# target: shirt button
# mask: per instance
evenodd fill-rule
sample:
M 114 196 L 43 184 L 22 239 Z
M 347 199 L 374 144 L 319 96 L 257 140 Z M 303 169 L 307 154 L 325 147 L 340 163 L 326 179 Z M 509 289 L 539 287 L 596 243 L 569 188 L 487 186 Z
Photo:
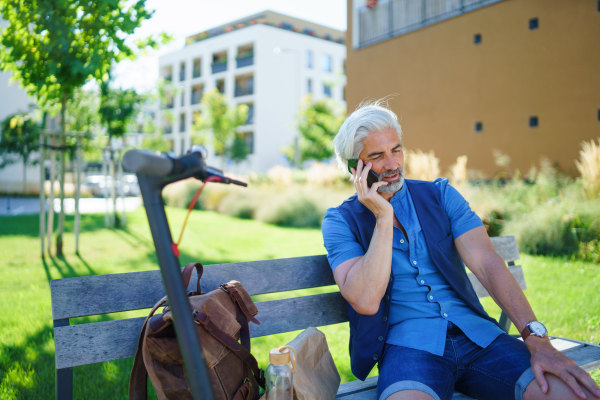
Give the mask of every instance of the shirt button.
M 404 243 L 404 239 L 400 239 L 400 243 Z
M 388 318 L 386 317 L 388 316 L 383 316 L 382 320 L 385 322 L 385 320 L 386 322 Z
M 423 280 L 421 280 L 420 283 L 423 284 L 426 282 Z
M 429 296 L 430 300 L 433 300 L 433 296 Z
M 413 264 L 416 265 L 417 263 L 417 261 L 413 261 Z
M 376 361 L 378 360 L 378 355 L 374 354 L 372 357 L 373 360 Z
M 448 316 L 447 313 L 444 313 L 443 316 L 446 317 Z
M 379 336 L 378 339 L 379 342 L 383 341 L 383 336 Z
M 385 300 L 389 300 L 390 298 L 389 294 L 388 296 L 387 294 L 385 297 Z

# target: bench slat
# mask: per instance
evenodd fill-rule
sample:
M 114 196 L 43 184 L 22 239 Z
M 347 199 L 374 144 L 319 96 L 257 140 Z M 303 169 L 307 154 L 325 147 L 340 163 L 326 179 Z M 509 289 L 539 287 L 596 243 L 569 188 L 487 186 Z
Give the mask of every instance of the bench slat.
M 165 295 L 160 270 L 69 278 L 51 281 L 52 309 L 54 320 L 150 308 Z M 205 266 L 201 282 L 203 291 L 207 292 L 231 280 L 240 281 L 251 295 L 285 291 L 332 285 L 336 284 L 325 255 L 223 264 Z M 188 290 L 195 290 L 196 272 L 194 271 Z
M 159 270 L 150 271 L 60 279 L 51 281 L 53 320 L 150 308 L 165 294 Z M 240 281 L 251 295 L 285 291 L 331 285 L 336 284 L 325 255 L 223 264 L 206 266 L 202 282 L 202 291 L 209 291 L 233 279 Z M 517 245 L 514 236 L 491 237 L 497 253 L 506 261 L 513 261 L 519 258 Z M 194 290 L 195 271 L 188 290 Z
M 520 258 L 518 247 L 515 236 L 513 235 L 508 235 L 506 236 L 490 237 L 491 241 L 494 246 L 496 253 L 506 262 L 519 260 Z
M 145 317 L 134 318 L 60 327 L 55 328 L 55 341 L 56 367 L 59 369 L 118 359 L 134 357 L 140 333 Z M 256 337 L 320 326 L 344 322 L 348 321 L 345 301 L 339 292 L 303 297 L 262 302 L 256 303 L 259 313 L 257 317 L 262 325 L 249 324 L 251 337 Z

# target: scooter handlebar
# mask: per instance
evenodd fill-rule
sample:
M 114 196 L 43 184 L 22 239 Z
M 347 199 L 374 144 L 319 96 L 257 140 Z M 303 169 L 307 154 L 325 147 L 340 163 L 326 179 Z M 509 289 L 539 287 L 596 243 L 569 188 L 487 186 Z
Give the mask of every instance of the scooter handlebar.
M 123 162 L 124 167 L 137 173 L 143 173 L 148 175 L 163 176 L 169 176 L 173 171 L 173 167 L 174 163 L 172 159 L 163 154 L 139 150 L 130 150 L 124 155 Z

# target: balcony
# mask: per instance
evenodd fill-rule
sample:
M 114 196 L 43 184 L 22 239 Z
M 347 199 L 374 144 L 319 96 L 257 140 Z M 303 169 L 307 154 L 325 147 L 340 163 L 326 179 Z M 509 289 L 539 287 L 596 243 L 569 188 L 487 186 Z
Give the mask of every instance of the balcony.
M 214 62 L 211 64 L 212 72 L 213 74 L 226 71 L 227 69 L 227 60 L 223 61 L 218 61 Z
M 254 124 L 254 108 L 253 104 L 247 104 L 248 108 L 247 121 L 246 119 L 245 125 L 249 125 Z
M 180 70 L 179 76 L 179 80 L 181 81 L 185 81 L 185 70 Z
M 201 69 L 200 67 L 196 67 L 193 69 L 193 73 L 192 77 L 195 78 L 201 77 Z
M 411 32 L 422 28 L 504 0 L 438 0 L 434 1 L 424 0 L 380 0 L 373 8 L 362 7 L 357 11 L 358 21 L 358 48 L 369 46 L 379 42 Z
M 254 57 L 253 53 L 249 53 L 251 54 L 243 55 L 238 55 L 236 58 L 236 64 L 237 68 L 240 68 L 253 65 L 253 61 Z

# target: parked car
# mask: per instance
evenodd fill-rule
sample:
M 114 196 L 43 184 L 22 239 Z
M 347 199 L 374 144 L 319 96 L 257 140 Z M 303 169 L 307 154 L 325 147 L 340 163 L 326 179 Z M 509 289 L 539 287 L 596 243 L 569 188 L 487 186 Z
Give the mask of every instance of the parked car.
M 111 196 L 111 189 L 113 185 L 112 180 L 110 176 L 107 177 L 103 175 L 88 175 L 85 179 L 83 183 L 89 190 L 94 197 L 105 197 L 105 191 L 107 191 L 106 195 Z M 125 174 L 122 178 L 123 185 L 122 186 L 124 196 L 137 196 L 141 194 L 137 178 L 137 176 L 133 174 Z M 121 182 L 117 181 L 115 187 L 117 196 L 121 196 Z

